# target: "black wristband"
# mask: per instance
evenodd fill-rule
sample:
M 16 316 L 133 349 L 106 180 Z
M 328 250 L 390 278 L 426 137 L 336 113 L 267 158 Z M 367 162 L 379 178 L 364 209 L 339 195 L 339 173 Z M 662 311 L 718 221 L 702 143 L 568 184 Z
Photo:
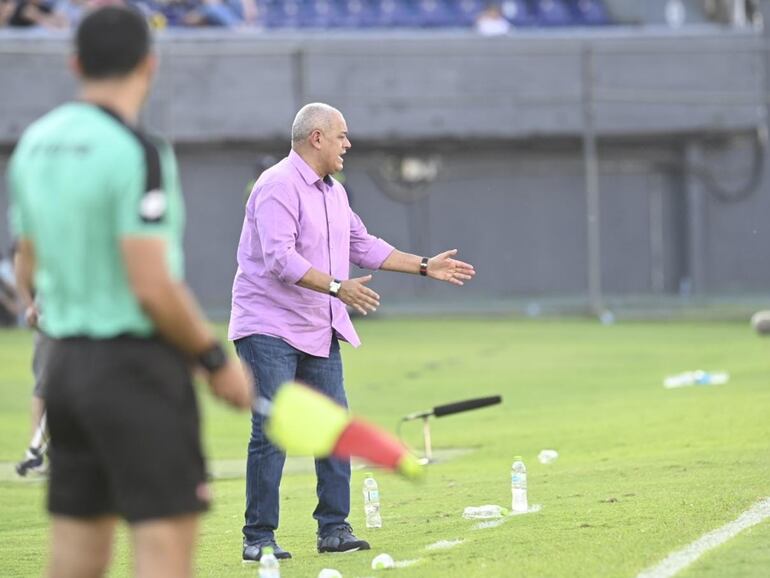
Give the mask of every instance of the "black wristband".
M 428 272 L 428 266 L 429 258 L 427 257 L 422 257 L 421 261 L 420 266 L 419 274 L 422 276 L 427 276 Z
M 214 373 L 223 367 L 224 367 L 227 362 L 227 356 L 222 346 L 219 342 L 215 342 L 197 356 L 197 361 L 201 367 L 210 373 Z

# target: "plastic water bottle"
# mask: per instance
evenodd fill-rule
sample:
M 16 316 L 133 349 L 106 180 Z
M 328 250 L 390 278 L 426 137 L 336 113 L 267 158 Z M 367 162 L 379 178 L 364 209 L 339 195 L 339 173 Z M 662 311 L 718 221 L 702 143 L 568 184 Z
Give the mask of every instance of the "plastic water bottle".
M 382 522 L 380 511 L 380 500 L 378 486 L 371 473 L 367 473 L 363 483 L 364 504 L 364 508 L 367 528 L 381 528 Z
M 526 467 L 521 456 L 515 456 L 511 471 L 512 508 L 512 513 L 525 513 L 528 511 L 527 488 L 527 474 Z
M 664 386 L 668 389 L 692 386 L 721 385 L 727 383 L 730 378 L 729 373 L 725 372 L 710 372 L 702 370 L 694 370 L 675 375 L 667 376 L 664 380 Z
M 258 574 L 259 578 L 280 578 L 280 570 L 279 563 L 274 554 L 274 551 L 272 547 L 267 546 L 262 549 L 262 554 L 259 563 L 259 572 Z

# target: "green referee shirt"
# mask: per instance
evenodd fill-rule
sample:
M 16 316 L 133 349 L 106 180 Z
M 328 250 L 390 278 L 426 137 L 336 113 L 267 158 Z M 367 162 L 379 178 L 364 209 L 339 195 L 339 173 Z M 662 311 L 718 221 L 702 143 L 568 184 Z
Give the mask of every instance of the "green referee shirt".
M 125 333 L 146 336 L 154 332 L 152 321 L 143 311 L 130 288 L 120 247 L 121 238 L 129 236 L 158 236 L 166 241 L 168 266 L 173 277 L 181 279 L 183 275 L 182 237 L 184 221 L 184 210 L 174 152 L 167 143 L 149 138 L 126 125 L 109 110 L 79 101 L 61 106 L 44 116 L 25 131 L 12 156 L 8 174 L 11 204 L 10 221 L 15 236 L 33 241 L 36 257 L 35 288 L 44 306 L 41 328 L 52 337 L 85 336 L 103 339 Z

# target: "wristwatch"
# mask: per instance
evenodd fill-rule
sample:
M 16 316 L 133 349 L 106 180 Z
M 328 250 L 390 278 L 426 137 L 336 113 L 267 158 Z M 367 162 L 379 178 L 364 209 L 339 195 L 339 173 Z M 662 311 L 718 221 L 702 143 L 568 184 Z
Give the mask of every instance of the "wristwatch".
M 196 357 L 198 362 L 208 373 L 214 373 L 223 367 L 227 362 L 227 356 L 223 348 L 220 343 L 215 342 Z
M 419 273 L 422 276 L 426 276 L 428 275 L 428 271 L 429 259 L 428 257 L 422 257 L 421 259 Z
M 341 281 L 337 279 L 333 279 L 329 284 L 329 287 L 328 291 L 331 296 L 335 297 L 339 297 L 338 293 L 341 287 Z

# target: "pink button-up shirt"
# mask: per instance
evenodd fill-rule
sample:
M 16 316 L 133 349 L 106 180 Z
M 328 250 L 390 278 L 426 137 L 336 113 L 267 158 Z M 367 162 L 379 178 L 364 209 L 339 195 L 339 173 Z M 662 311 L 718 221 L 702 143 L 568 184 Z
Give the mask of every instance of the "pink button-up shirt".
M 265 334 L 281 338 L 297 349 L 315 356 L 328 357 L 333 331 L 354 346 L 360 345 L 360 340 L 353 326 L 344 303 L 327 294 L 300 287 L 296 283 L 313 267 L 341 280 L 349 278 L 350 262 L 367 269 L 377 270 L 394 248 L 388 243 L 369 234 L 360 218 L 350 207 L 346 192 L 341 184 L 329 177 L 323 179 L 295 152 L 291 150 L 290 155 L 263 173 L 255 185 L 248 200 L 237 255 L 238 266 L 233 285 L 229 339 L 234 340 L 254 334 Z

